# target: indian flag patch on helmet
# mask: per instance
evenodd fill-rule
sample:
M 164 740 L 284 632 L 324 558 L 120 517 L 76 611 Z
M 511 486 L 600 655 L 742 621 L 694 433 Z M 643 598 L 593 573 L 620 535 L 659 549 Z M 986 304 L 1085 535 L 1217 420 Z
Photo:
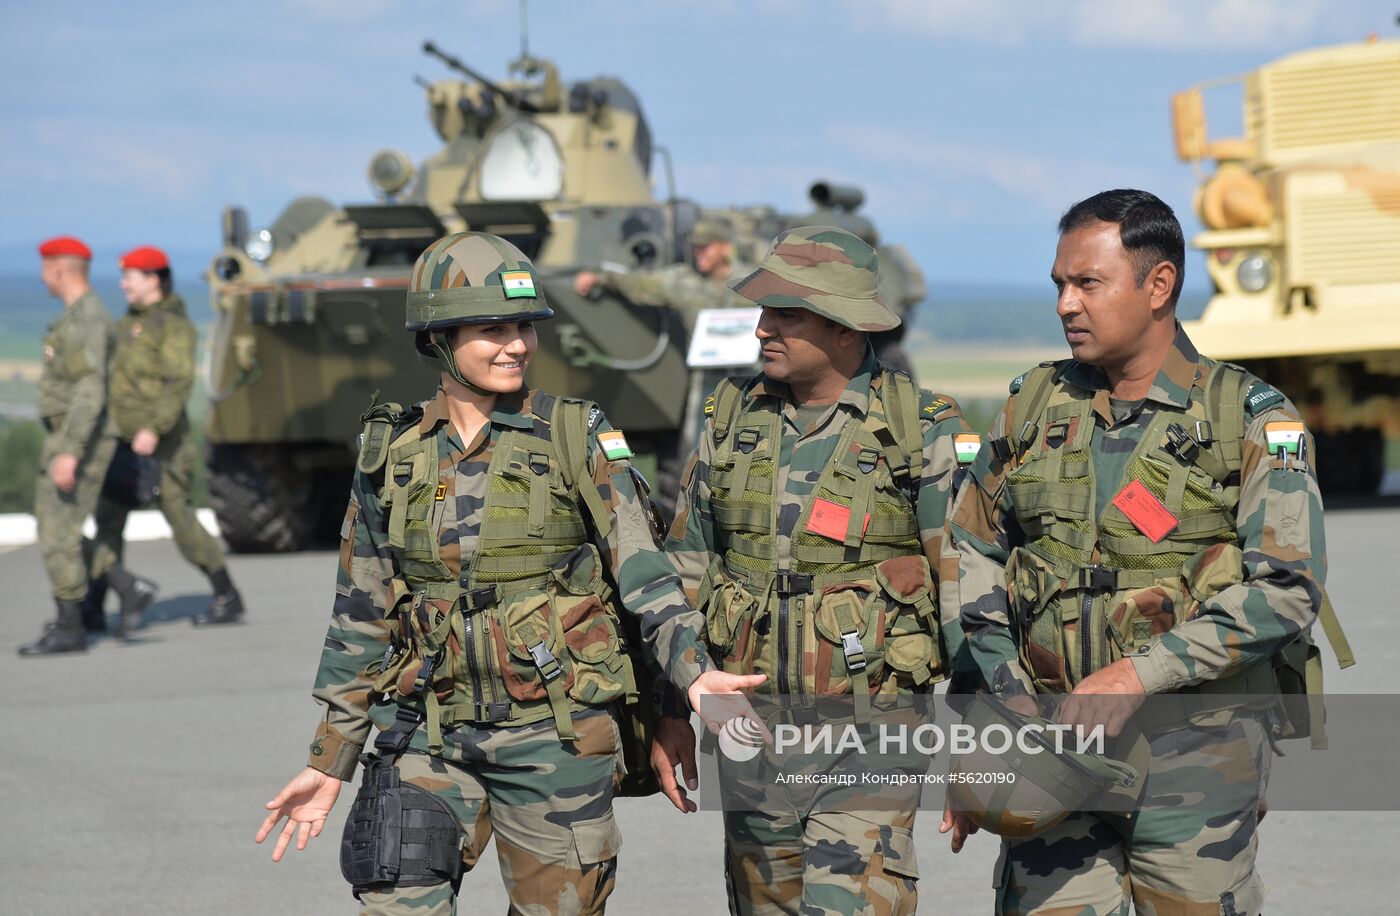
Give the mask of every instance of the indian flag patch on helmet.
M 1304 423 L 1297 421 L 1277 421 L 1265 423 L 1265 432 L 1269 453 L 1276 454 L 1280 448 L 1295 456 L 1299 454 L 1300 444 L 1304 435 Z
M 607 460 L 615 460 L 631 457 L 633 454 L 622 432 L 618 430 L 608 430 L 598 434 L 597 440 Z
M 501 279 L 506 298 L 536 298 L 537 294 L 533 278 L 529 271 L 520 270 L 502 272 Z
M 973 433 L 961 433 L 955 435 L 954 442 L 957 460 L 959 464 L 967 464 L 975 460 L 981 445 L 980 435 Z

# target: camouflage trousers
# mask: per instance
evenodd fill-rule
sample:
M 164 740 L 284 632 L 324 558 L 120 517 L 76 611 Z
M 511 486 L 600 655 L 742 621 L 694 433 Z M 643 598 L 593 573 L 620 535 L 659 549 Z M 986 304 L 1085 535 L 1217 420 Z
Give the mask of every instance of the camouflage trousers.
M 803 781 L 800 774 L 822 776 L 801 763 L 776 767 L 734 764 L 721 755 L 719 762 L 725 794 L 725 860 L 730 912 L 739 916 L 856 916 L 899 916 L 916 912 L 918 868 L 912 832 L 919 801 L 919 787 L 890 788 Z M 926 772 L 929 759 L 885 756 L 878 760 L 822 758 L 815 768 L 826 773 L 873 771 Z
M 1074 914 L 1078 916 L 1128 916 L 1130 901 L 1137 916 L 1254 916 L 1262 911 L 1263 886 L 1254 865 L 1258 847 L 1257 826 L 1269 771 L 1271 750 L 1260 717 L 1246 713 L 1218 726 L 1196 726 L 1150 735 L 1151 764 L 1139 810 L 1130 815 L 1075 813 L 1048 832 L 1020 841 L 1004 841 L 994 880 L 997 890 L 996 912 L 1008 916 Z
M 200 457 L 187 418 L 182 417 L 176 427 L 160 439 L 154 454 L 161 468 L 157 505 L 171 528 L 176 545 L 186 560 L 208 574 L 224 568 L 225 560 L 220 543 L 198 522 L 193 501 L 193 488 L 195 469 Z M 114 565 L 121 562 L 123 551 L 123 533 L 129 510 L 124 506 L 103 498 L 98 501 L 95 517 L 97 528 L 92 562 L 94 578 L 98 578 Z M 112 438 L 111 448 L 115 448 L 115 431 L 108 430 Z
M 512 915 L 526 916 L 585 916 L 602 913 L 615 882 L 616 858 L 622 842 L 612 811 L 613 790 L 621 768 L 621 746 L 617 724 L 609 711 L 601 709 L 575 714 L 576 742 L 561 742 L 552 720 L 520 727 L 463 726 L 445 733 L 442 757 L 428 755 L 426 731 L 420 727 L 407 752 L 396 761 L 402 781 L 434 794 L 452 809 L 466 838 L 463 854 L 466 869 L 471 870 L 493 836 Z M 456 888 L 445 882 L 435 885 L 366 891 L 359 895 L 362 916 L 447 916 L 456 912 Z
M 95 512 L 108 466 L 115 447 L 115 441 L 101 434 L 99 424 L 78 464 L 74 490 L 67 492 L 60 490 L 49 477 L 49 466 L 59 451 L 56 435 L 46 437 L 41 453 L 39 475 L 36 482 L 34 511 L 37 528 L 37 538 L 55 598 L 64 601 L 81 601 L 87 593 L 91 550 L 84 548 L 82 526 L 87 516 Z

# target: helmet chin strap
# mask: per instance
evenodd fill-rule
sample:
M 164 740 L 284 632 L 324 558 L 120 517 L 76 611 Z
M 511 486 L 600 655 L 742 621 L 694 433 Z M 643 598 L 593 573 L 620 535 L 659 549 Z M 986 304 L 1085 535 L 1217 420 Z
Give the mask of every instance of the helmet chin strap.
M 450 336 L 449 332 L 438 330 L 430 332 L 430 346 L 436 354 L 439 362 L 453 379 L 476 394 L 493 397 L 500 393 L 480 387 L 468 380 L 461 372 L 455 361 L 455 357 L 450 346 Z

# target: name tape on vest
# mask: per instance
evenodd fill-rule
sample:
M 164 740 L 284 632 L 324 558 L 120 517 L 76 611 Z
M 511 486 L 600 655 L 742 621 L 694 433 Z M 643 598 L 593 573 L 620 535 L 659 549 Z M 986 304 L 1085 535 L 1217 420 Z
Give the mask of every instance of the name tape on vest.
M 1151 493 L 1140 481 L 1134 480 L 1115 496 L 1112 502 L 1152 543 L 1157 544 L 1178 525 L 1179 521 L 1156 496 Z

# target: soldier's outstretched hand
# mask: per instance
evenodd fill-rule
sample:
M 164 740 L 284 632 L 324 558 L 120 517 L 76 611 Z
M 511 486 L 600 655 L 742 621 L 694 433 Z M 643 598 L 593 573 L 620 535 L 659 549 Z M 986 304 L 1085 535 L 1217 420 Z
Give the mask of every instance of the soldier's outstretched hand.
M 693 710 L 697 712 L 711 732 L 718 734 L 726 722 L 736 718 L 748 718 L 757 724 L 765 737 L 766 742 L 771 743 L 772 738 L 762 720 L 753 710 L 743 692 L 761 685 L 766 681 L 766 674 L 745 675 L 732 674 L 712 669 L 701 674 L 688 688 L 687 697 Z
M 319 836 L 341 789 L 342 781 L 308 766 L 287 784 L 265 807 L 270 811 L 255 836 L 255 842 L 262 843 L 274 830 L 284 816 L 287 821 L 278 838 L 272 854 L 273 862 L 280 861 L 295 832 L 297 850 L 305 850 L 309 838 Z

